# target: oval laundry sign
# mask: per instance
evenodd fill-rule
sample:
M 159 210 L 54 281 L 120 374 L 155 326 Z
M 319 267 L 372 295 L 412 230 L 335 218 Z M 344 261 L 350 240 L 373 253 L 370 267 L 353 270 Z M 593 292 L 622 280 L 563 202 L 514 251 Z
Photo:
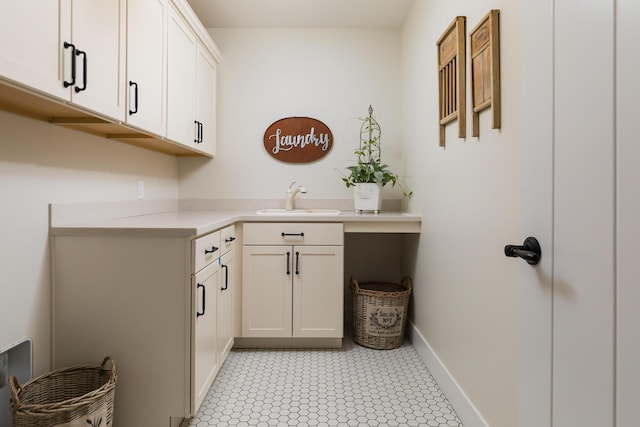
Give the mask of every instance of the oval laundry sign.
M 307 117 L 287 117 L 279 120 L 271 124 L 264 133 L 264 147 L 270 155 L 278 160 L 289 163 L 308 163 L 322 158 L 331 150 L 333 142 L 332 134 L 328 126 L 319 120 Z

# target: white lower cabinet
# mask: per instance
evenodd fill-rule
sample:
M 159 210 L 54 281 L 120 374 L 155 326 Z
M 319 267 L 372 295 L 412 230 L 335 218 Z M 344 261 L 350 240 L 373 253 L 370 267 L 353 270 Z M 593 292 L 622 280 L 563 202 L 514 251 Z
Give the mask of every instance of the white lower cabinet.
M 195 414 L 203 401 L 219 369 L 217 326 L 218 320 L 218 311 L 219 267 L 217 262 L 213 262 L 193 277 L 192 284 L 192 293 L 195 307 L 192 311 L 193 332 L 194 336 L 192 342 L 194 359 L 193 368 L 194 385 L 191 412 Z
M 234 295 L 237 277 L 236 268 L 235 251 L 231 250 L 225 254 L 220 259 L 220 277 L 218 289 L 217 304 L 217 346 L 220 359 L 224 360 L 233 346 L 235 333 L 234 328 Z
M 246 223 L 243 232 L 242 337 L 282 338 L 286 337 L 305 338 L 342 338 L 343 331 L 343 224 L 327 223 Z
M 52 237 L 53 257 L 53 290 L 52 305 L 53 327 L 53 368 L 98 363 L 108 354 L 114 358 L 118 372 L 113 425 L 143 427 L 178 426 L 183 419 L 195 415 L 233 343 L 233 305 L 232 292 L 225 293 L 221 288 L 233 289 L 234 283 L 225 281 L 225 277 L 236 277 L 233 268 L 233 245 L 225 245 L 220 237 L 233 235 L 235 228 L 231 227 L 196 238 L 168 236 L 126 236 L 102 233 L 78 235 L 56 235 Z

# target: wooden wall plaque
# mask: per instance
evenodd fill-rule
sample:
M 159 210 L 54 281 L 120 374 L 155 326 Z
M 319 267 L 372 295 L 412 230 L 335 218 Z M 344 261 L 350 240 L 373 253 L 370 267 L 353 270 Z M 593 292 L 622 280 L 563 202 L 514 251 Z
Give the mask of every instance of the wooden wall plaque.
M 316 119 L 307 117 L 287 117 L 272 123 L 265 132 L 263 139 L 265 149 L 274 159 L 289 163 L 307 163 L 315 161 L 325 156 L 331 150 L 333 143 L 332 133 L 326 124 Z
M 499 129 L 501 125 L 500 78 L 499 31 L 499 10 L 491 10 L 470 33 L 472 101 L 473 116 L 472 121 L 472 136 L 479 137 L 479 112 L 492 106 L 492 129 Z
M 445 127 L 449 123 L 458 119 L 458 135 L 461 139 L 466 137 L 466 41 L 465 31 L 466 18 L 458 15 L 437 41 L 438 55 L 439 93 L 439 125 L 440 131 L 439 146 L 445 146 Z

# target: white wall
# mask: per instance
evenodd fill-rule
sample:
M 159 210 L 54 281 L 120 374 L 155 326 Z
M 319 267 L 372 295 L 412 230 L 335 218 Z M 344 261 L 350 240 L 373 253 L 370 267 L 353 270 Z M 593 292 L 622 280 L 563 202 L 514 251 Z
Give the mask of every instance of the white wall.
M 352 195 L 343 184 L 339 172 L 355 160 L 353 153 L 359 143 L 360 117 L 366 116 L 370 103 L 375 109 L 374 115 L 382 127 L 383 160 L 389 163 L 397 173 L 401 173 L 400 136 L 400 34 L 397 30 L 299 29 L 210 29 L 211 33 L 223 56 L 218 75 L 218 139 L 217 158 L 210 162 L 200 159 L 179 159 L 180 198 L 282 198 L 289 183 L 294 180 L 308 189 L 307 198 L 348 198 Z M 291 116 L 309 116 L 324 122 L 332 131 L 335 140 L 331 152 L 321 160 L 306 164 L 292 164 L 280 162 L 269 156 L 263 145 L 263 135 L 268 126 L 276 120 Z M 387 196 L 400 197 L 396 189 L 384 189 Z
M 423 213 L 423 227 L 413 268 L 415 281 L 413 320 L 417 328 L 480 414 L 491 427 L 511 427 L 517 424 L 518 320 L 518 261 L 504 257 L 503 248 L 506 243 L 520 243 L 522 238 L 519 228 L 519 205 L 520 63 L 519 2 L 507 0 L 466 0 L 454 2 L 446 0 L 416 1 L 403 29 L 402 46 L 402 130 L 406 157 L 405 170 L 415 194 L 409 205 L 411 211 Z M 457 123 L 447 127 L 445 148 L 438 147 L 437 61 L 436 41 L 457 15 L 467 16 L 467 35 L 491 9 L 500 9 L 502 100 L 502 130 L 491 130 L 489 110 L 480 114 L 480 138 L 471 137 L 471 116 L 468 111 L 467 140 L 457 139 Z
M 175 199 L 177 195 L 177 159 L 173 157 L 145 150 L 0 111 L 0 242 L 0 269 L 2 276 L 0 283 L 0 348 L 5 348 L 27 336 L 33 338 L 34 354 L 34 375 L 50 370 L 50 284 L 48 234 L 48 203 L 136 200 L 137 179 L 145 180 L 145 199 Z

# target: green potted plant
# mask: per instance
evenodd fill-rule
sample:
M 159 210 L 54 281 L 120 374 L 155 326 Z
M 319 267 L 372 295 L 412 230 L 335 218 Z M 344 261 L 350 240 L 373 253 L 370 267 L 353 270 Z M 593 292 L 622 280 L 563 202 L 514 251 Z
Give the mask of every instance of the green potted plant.
M 379 125 L 373 117 L 373 108 L 369 106 L 369 115 L 361 119 L 363 123 L 360 131 L 360 147 L 354 151 L 358 159 L 355 165 L 347 167 L 348 175 L 343 174 L 343 180 L 347 188 L 354 187 L 354 203 L 356 211 L 372 211 L 376 213 L 380 211 L 382 200 L 382 187 L 389 183 L 393 186 L 397 184 L 401 185 L 398 175 L 390 170 L 389 166 L 381 162 L 381 153 L 380 140 L 381 130 Z M 403 194 L 407 197 L 411 196 L 413 192 L 403 189 Z

